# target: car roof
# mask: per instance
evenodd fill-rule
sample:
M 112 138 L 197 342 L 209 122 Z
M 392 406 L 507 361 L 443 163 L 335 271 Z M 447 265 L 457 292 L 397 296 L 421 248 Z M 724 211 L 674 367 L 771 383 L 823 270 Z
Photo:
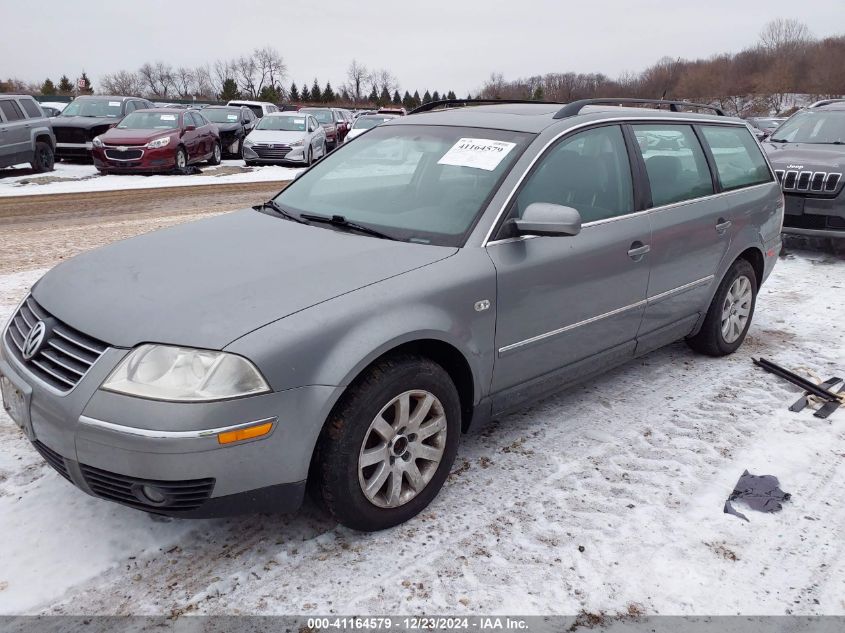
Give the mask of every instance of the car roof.
M 742 120 L 732 117 L 634 107 L 624 107 L 608 105 L 587 105 L 576 115 L 560 119 L 554 118 L 556 113 L 566 104 L 548 103 L 505 103 L 477 105 L 430 111 L 397 118 L 386 125 L 407 125 L 418 124 L 492 128 L 523 132 L 538 133 L 555 124 L 566 123 L 578 124 L 605 119 L 609 117 L 624 119 L 676 119 L 695 120 L 724 123 L 728 122 L 745 124 Z
M 132 99 L 147 100 L 141 97 L 127 96 L 103 95 L 79 95 L 73 100 L 85 100 L 89 99 L 110 100 L 118 100 L 122 101 Z
M 269 113 L 264 117 L 274 117 L 297 116 L 302 117 L 303 115 L 302 111 L 292 111 L 281 111 Z
M 226 104 L 230 106 L 243 105 L 261 105 L 259 106 L 268 105 L 275 105 L 269 102 L 258 101 L 244 100 L 231 100 Z
M 813 110 L 826 111 L 841 111 L 845 110 L 845 101 L 838 101 L 814 107 Z
M 180 114 L 192 111 L 199 112 L 196 110 L 191 110 L 182 108 L 162 107 L 157 108 L 140 108 L 134 111 L 137 112 L 151 112 L 163 114 Z
M 243 108 L 247 106 L 245 106 L 234 104 L 230 105 L 206 105 L 201 109 L 234 109 Z

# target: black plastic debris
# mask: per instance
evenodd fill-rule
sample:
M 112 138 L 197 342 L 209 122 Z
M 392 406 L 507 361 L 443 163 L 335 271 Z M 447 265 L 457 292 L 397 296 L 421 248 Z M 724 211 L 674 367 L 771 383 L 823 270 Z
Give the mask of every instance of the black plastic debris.
M 738 517 L 749 522 L 747 517 L 733 508 L 732 501 L 742 501 L 752 509 L 757 511 L 770 513 L 780 511 L 782 507 L 782 502 L 787 501 L 791 498 L 791 494 L 780 489 L 778 479 L 772 475 L 755 476 L 745 470 L 725 504 L 724 512 Z

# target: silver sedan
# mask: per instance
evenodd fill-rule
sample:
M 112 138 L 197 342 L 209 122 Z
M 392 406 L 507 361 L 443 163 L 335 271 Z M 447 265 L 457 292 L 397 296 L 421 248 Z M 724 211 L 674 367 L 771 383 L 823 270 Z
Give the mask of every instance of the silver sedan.
M 292 162 L 310 165 L 314 161 L 326 155 L 327 151 L 326 135 L 322 127 L 311 114 L 292 111 L 268 114 L 262 117 L 254 129 L 244 140 L 243 155 L 246 165 Z

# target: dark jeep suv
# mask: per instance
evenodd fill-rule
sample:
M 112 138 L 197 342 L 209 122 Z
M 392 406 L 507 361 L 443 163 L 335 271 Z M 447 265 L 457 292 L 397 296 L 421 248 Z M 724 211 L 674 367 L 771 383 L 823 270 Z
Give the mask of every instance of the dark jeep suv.
M 807 236 L 845 238 L 845 200 L 843 174 L 845 166 L 845 99 L 821 101 L 798 112 L 781 125 L 764 145 L 769 158 L 782 185 L 785 197 L 785 211 L 783 232 Z
M 53 118 L 53 128 L 56 138 L 56 158 L 78 158 L 87 159 L 91 157 L 93 139 L 117 124 L 128 114 L 137 109 L 153 108 L 152 103 L 142 98 L 118 96 L 80 96 L 73 100 L 63 111 L 60 116 Z

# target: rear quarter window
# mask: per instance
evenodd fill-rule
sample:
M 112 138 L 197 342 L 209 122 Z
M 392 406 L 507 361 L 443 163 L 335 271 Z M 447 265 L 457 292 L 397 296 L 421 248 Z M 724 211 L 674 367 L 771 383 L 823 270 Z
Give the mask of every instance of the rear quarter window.
M 18 101 L 29 118 L 43 118 L 44 116 L 39 107 L 32 98 L 23 98 Z
M 729 190 L 761 184 L 772 181 L 771 173 L 758 145 L 747 128 L 736 126 L 702 126 L 701 130 L 712 154 L 723 190 Z

